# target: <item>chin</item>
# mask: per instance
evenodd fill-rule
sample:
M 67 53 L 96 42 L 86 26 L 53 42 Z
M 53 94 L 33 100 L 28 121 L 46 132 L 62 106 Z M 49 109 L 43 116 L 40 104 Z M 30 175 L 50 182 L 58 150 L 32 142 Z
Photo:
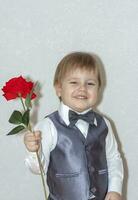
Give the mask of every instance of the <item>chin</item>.
M 90 107 L 85 105 L 81 105 L 77 104 L 76 107 L 74 107 L 78 112 L 82 112 L 90 108 Z
M 75 107 L 74 110 L 78 112 L 82 112 L 88 109 L 88 108 Z

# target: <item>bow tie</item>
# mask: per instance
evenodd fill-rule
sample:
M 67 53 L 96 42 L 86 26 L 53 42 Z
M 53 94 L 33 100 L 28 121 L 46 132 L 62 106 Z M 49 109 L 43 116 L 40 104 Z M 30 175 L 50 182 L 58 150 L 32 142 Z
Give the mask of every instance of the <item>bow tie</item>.
M 69 110 L 69 118 L 70 124 L 71 126 L 75 125 L 78 120 L 81 119 L 92 125 L 94 124 L 94 112 L 92 110 L 84 114 L 78 114 L 75 112 L 71 110 Z

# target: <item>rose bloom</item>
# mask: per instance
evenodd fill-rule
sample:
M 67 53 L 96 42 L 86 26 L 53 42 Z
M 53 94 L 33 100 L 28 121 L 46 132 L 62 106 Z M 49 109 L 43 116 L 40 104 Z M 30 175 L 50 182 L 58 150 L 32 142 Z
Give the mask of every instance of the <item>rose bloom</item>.
M 10 100 L 15 99 L 19 97 L 26 98 L 28 94 L 30 94 L 34 86 L 34 83 L 30 81 L 26 81 L 22 76 L 18 76 L 20 77 L 15 77 L 11 79 L 7 82 L 6 81 L 6 85 L 2 88 L 3 93 L 4 92 L 3 96 L 7 99 L 5 100 Z M 31 99 L 33 99 L 37 96 L 36 95 L 35 93 L 32 93 Z

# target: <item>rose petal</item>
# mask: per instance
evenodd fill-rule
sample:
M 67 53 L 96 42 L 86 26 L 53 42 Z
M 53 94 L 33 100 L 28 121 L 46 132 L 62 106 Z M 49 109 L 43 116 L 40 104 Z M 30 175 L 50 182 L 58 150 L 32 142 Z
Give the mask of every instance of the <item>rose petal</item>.
M 17 97 L 17 95 L 12 93 L 7 93 L 5 94 L 2 95 L 6 98 L 7 101 L 14 99 L 18 98 Z
M 7 82 L 6 81 L 6 85 L 2 88 L 2 90 L 4 93 L 4 95 L 3 95 L 7 100 L 14 99 L 18 97 L 19 97 L 19 93 L 22 98 L 26 98 L 27 95 L 31 93 L 34 86 L 34 83 L 30 81 L 28 81 L 21 76 L 17 77 L 15 77 L 11 79 Z M 34 94 L 33 92 L 31 99 L 34 99 L 36 96 L 35 92 Z

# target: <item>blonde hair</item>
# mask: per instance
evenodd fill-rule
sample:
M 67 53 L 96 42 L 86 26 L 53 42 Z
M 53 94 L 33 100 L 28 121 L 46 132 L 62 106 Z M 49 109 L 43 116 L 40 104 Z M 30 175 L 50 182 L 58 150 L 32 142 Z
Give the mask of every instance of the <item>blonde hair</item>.
M 100 71 L 97 64 L 96 59 L 91 54 L 83 52 L 74 52 L 69 54 L 64 57 L 63 58 L 59 63 L 55 72 L 54 80 L 53 82 L 54 86 L 59 83 L 61 83 L 61 82 L 64 77 L 66 73 L 78 68 L 90 71 L 92 70 L 97 72 L 98 79 L 99 85 L 100 88 L 101 84 L 101 78 Z

